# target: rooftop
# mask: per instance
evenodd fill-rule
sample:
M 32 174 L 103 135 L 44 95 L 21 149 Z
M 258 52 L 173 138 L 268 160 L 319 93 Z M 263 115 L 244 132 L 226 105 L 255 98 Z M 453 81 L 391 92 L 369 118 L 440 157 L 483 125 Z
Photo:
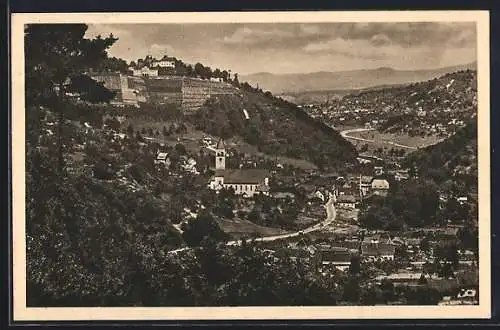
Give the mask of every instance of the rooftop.
M 372 188 L 377 189 L 389 189 L 389 183 L 387 180 L 383 179 L 374 179 L 372 182 Z
M 220 138 L 217 143 L 216 145 L 216 149 L 225 149 L 225 144 L 222 138 Z
M 361 247 L 363 255 L 372 256 L 390 255 L 394 255 L 395 251 L 395 246 L 389 244 L 377 243 L 365 243 L 363 242 Z
M 224 178 L 224 184 L 259 184 L 263 182 L 265 178 L 269 177 L 269 171 L 261 169 L 226 169 L 224 170 L 216 170 L 215 176 L 222 177 Z
M 372 182 L 373 178 L 372 176 L 361 176 L 361 183 L 363 183 L 368 184 Z
M 355 203 L 356 201 L 355 197 L 352 195 L 339 195 L 337 198 L 337 202 L 342 203 Z
M 166 160 L 166 159 L 168 155 L 168 153 L 161 152 L 157 154 L 157 160 Z

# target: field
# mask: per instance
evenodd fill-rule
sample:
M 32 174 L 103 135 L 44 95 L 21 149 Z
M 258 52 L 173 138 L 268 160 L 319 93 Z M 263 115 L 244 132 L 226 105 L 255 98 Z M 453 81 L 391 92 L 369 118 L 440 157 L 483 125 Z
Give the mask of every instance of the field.
M 416 150 L 439 142 L 441 139 L 435 136 L 428 136 L 424 137 L 416 136 L 410 136 L 406 134 L 382 133 L 375 130 L 369 130 L 371 131 L 351 132 L 347 136 L 358 139 L 347 139 L 355 145 L 357 150 L 361 152 L 366 152 L 373 155 L 377 149 L 381 148 L 386 151 L 393 149 L 397 150 L 404 149 L 406 154 Z M 337 128 L 340 131 L 357 128 L 356 127 L 341 127 Z
M 336 221 L 340 222 L 341 223 L 349 223 L 347 224 L 357 223 L 358 219 L 359 211 L 358 209 L 349 210 L 338 208 L 337 210 Z
M 236 218 L 232 219 L 234 220 L 218 219 L 217 221 L 222 230 L 232 236 L 232 238 L 237 239 L 243 236 L 249 237 L 253 234 L 257 234 L 257 236 L 271 236 L 275 235 L 284 234 L 288 232 L 278 228 L 274 228 L 262 226 L 253 223 L 247 220 L 243 220 Z

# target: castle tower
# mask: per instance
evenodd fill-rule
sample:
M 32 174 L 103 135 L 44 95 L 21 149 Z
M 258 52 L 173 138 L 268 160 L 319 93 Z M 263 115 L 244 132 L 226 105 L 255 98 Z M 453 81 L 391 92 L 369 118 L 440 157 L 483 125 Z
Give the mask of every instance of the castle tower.
M 222 139 L 223 138 L 220 138 L 215 148 L 215 154 L 216 152 L 215 159 L 215 166 L 216 170 L 224 170 L 225 168 L 225 145 Z

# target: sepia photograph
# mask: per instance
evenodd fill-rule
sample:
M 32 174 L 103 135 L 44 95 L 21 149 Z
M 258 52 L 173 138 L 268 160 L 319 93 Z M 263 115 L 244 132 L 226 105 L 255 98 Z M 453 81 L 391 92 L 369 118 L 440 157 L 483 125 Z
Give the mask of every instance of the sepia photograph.
M 16 14 L 12 16 L 12 66 L 13 284 L 14 320 L 248 319 L 425 318 L 484 318 L 490 315 L 489 38 L 488 12 L 408 12 L 351 12 Z

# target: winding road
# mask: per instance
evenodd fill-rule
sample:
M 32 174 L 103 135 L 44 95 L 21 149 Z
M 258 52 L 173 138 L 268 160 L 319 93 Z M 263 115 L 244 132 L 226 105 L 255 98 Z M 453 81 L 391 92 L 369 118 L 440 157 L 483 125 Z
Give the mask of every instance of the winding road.
M 340 133 L 343 138 L 360 141 L 371 143 L 380 142 L 384 142 L 394 146 L 410 149 L 419 149 L 416 147 L 412 146 L 404 145 L 391 141 L 384 141 L 386 140 L 379 141 L 371 140 L 353 136 L 349 135 L 350 133 L 354 133 L 370 131 L 376 130 L 372 128 L 368 129 L 369 128 L 357 128 L 355 129 L 350 129 L 341 131 Z
M 289 238 L 316 231 L 330 224 L 335 221 L 336 216 L 335 201 L 335 197 L 331 197 L 328 201 L 324 206 L 326 210 L 327 214 L 326 219 L 321 222 L 314 225 L 305 229 L 295 232 L 291 233 L 272 236 L 261 237 L 253 239 L 247 239 L 246 242 L 254 241 L 259 242 L 266 242 Z M 236 240 L 234 241 L 230 241 L 225 244 L 228 246 L 236 246 L 242 244 L 243 240 Z M 186 247 L 170 251 L 166 254 L 175 254 L 178 252 L 185 251 L 191 249 L 191 247 Z

